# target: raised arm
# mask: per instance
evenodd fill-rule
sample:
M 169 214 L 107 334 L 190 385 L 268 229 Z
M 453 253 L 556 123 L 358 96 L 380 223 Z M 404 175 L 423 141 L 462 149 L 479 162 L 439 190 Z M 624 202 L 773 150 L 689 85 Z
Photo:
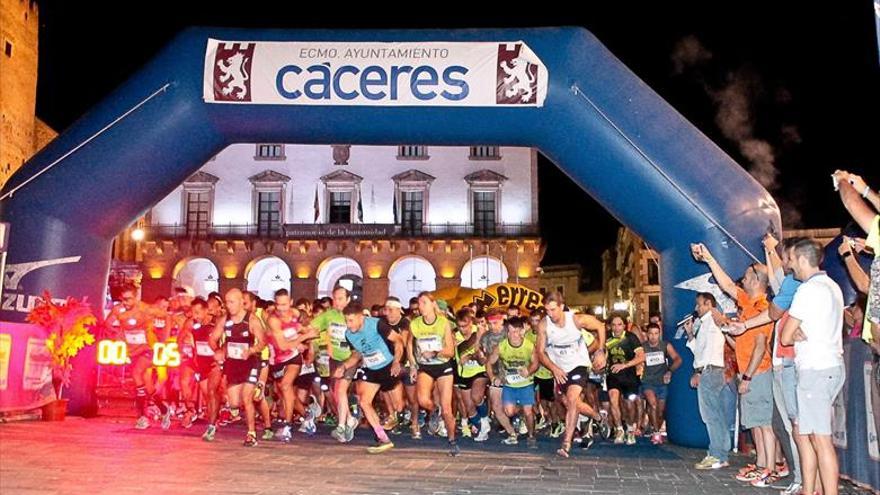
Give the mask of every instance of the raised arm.
M 861 195 L 868 188 L 859 176 L 852 175 L 845 171 L 837 170 L 834 175 L 837 180 L 840 197 L 844 206 L 851 216 L 866 233 L 870 231 L 871 223 L 877 214 L 878 202 L 877 193 L 868 189 L 869 196 L 873 196 L 873 200 L 870 205 Z M 857 176 L 858 185 L 851 184 L 850 179 L 856 180 Z M 857 190 L 858 186 L 862 187 L 861 191 Z
M 737 294 L 737 287 L 735 283 L 731 278 L 718 263 L 704 244 L 697 244 L 694 248 L 694 255 L 698 260 L 706 263 L 709 267 L 713 276 L 721 289 L 732 298 L 736 300 Z

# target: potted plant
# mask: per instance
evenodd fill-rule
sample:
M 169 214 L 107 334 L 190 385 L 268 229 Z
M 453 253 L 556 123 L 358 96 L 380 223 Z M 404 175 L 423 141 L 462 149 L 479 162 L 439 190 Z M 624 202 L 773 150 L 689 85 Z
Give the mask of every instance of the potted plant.
M 57 400 L 43 407 L 43 420 L 64 420 L 68 399 L 62 398 L 64 388 L 69 386 L 73 366 L 71 361 L 84 346 L 94 344 L 95 339 L 88 329 L 97 321 L 85 299 L 81 301 L 74 298 L 54 301 L 47 290 L 28 315 L 27 321 L 44 328 L 50 334 L 46 340 L 46 346 L 52 360 L 52 380 Z

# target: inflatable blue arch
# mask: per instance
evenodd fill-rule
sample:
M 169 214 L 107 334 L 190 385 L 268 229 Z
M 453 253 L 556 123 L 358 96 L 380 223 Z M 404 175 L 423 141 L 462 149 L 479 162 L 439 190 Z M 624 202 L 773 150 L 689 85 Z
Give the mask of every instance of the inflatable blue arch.
M 26 314 L 17 310 L 12 298 L 38 295 L 47 288 L 56 296 L 87 296 L 92 301 L 103 301 L 113 238 L 225 147 L 236 142 L 344 143 L 390 145 L 409 142 L 442 145 L 491 144 L 536 147 L 623 224 L 633 229 L 662 255 L 661 278 L 666 337 L 683 351 L 683 341 L 674 339 L 674 321 L 693 310 L 694 292 L 674 287 L 707 271 L 689 256 L 689 242 L 703 240 L 731 273 L 740 273 L 756 256 L 763 259 L 760 239 L 767 230 L 781 231 L 777 206 L 771 196 L 743 169 L 636 76 L 584 28 L 564 28 L 390 31 L 187 29 L 144 68 L 23 166 L 4 189 L 15 193 L 0 203 L 2 220 L 12 223 L 8 263 L 25 270 L 7 274 L 1 322 L 22 322 Z M 288 64 L 267 76 L 254 69 L 247 80 L 270 98 L 262 104 L 211 101 L 211 48 L 242 51 L 238 69 L 261 63 L 247 47 L 271 45 L 276 41 L 275 53 L 316 57 L 315 67 Z M 426 65 L 383 69 L 377 64 L 353 68 L 319 60 L 330 52 L 292 53 L 291 46 L 322 46 L 336 45 L 401 47 L 452 44 L 469 50 L 409 52 L 405 56 L 426 56 Z M 681 352 L 687 363 L 674 377 L 670 391 L 668 428 L 671 441 L 691 447 L 709 443 L 699 416 L 695 392 L 688 387 L 691 352 Z M 95 363 L 93 348 L 77 357 L 77 372 L 69 394 L 73 413 L 89 405 L 94 392 L 87 372 Z M 218 80 L 234 83 L 218 88 L 215 73 L 214 96 L 245 99 L 241 73 L 229 75 L 233 61 L 227 60 Z M 494 60 L 488 70 L 465 59 L 486 46 L 523 51 L 504 63 Z M 575 211 L 552 212 L 570 217 L 572 241 L 589 242 L 590 219 Z M 331 71 L 332 87 L 296 83 L 306 73 L 320 77 Z M 479 72 L 494 75 L 487 90 L 467 76 Z M 526 60 L 524 72 L 512 80 L 517 64 L 514 58 Z M 366 59 L 383 54 L 375 50 L 363 52 Z

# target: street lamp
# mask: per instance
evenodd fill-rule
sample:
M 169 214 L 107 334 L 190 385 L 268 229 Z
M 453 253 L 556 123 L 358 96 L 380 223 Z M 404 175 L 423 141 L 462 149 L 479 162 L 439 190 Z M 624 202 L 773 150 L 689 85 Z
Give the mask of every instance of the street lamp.
M 616 311 L 625 311 L 629 308 L 629 303 L 625 301 L 618 301 L 614 303 L 613 304 L 613 310 Z
M 141 228 L 135 228 L 131 233 L 131 239 L 137 242 L 143 241 L 145 237 L 145 231 Z

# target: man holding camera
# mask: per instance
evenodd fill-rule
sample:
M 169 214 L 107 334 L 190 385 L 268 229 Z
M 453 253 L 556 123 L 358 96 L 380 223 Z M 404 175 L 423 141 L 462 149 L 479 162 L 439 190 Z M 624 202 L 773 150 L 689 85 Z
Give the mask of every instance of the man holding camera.
M 686 345 L 694 354 L 694 372 L 690 381 L 691 387 L 697 389 L 700 415 L 706 426 L 709 439 L 709 448 L 707 456 L 694 466 L 698 470 L 714 470 L 729 466 L 728 455 L 730 448 L 730 436 L 724 414 L 722 392 L 726 385 L 724 375 L 724 353 L 725 339 L 715 319 L 721 316 L 718 312 L 716 298 L 710 293 L 697 293 L 695 311 L 698 317 L 696 321 L 692 319 L 687 320 L 684 325 L 688 341 Z

